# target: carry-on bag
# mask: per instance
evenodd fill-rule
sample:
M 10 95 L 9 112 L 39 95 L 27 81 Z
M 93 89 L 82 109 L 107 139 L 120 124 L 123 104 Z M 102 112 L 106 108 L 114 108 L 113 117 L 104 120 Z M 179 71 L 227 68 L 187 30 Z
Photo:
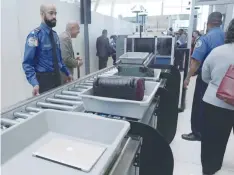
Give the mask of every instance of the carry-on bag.
M 93 95 L 98 96 L 105 97 L 122 99 L 131 100 L 142 101 L 144 97 L 145 81 L 143 78 L 125 77 L 118 77 L 112 76 L 114 77 L 99 77 L 94 81 L 93 86 Z
M 234 65 L 230 65 L 230 66 L 225 75 L 217 91 L 216 96 L 220 99 L 224 101 L 229 104 L 234 106 Z

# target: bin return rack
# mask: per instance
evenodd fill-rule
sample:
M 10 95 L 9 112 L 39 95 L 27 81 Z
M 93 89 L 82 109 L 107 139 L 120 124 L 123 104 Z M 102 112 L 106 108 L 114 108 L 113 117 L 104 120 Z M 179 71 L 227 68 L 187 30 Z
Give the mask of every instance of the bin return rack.
M 78 94 L 83 91 L 92 86 L 94 80 L 97 76 L 106 74 L 109 75 L 115 74 L 117 70 L 115 66 L 110 67 L 88 75 L 75 81 L 52 90 L 40 95 L 40 96 L 31 98 L 16 104 L 2 111 L 1 116 L 1 131 L 2 133 L 6 131 L 11 128 L 15 125 L 19 125 L 25 119 L 29 118 L 36 114 L 42 110 L 47 109 L 51 109 L 74 112 L 86 112 L 83 107 L 83 103 Z M 158 129 L 159 131 L 165 138 L 169 143 L 172 141 L 175 135 L 176 131 L 178 113 L 171 114 L 174 110 L 169 110 L 172 108 L 177 109 L 178 103 L 175 97 L 175 89 L 167 86 L 172 86 L 169 81 L 171 80 L 175 81 L 175 78 L 162 78 L 158 80 L 161 84 L 159 89 L 157 93 L 155 94 L 155 98 L 151 104 L 150 104 L 149 108 L 142 119 L 138 121 L 133 121 L 130 119 L 117 116 L 105 115 L 105 117 L 109 117 L 115 119 L 128 120 L 131 122 L 139 122 L 154 128 Z M 135 174 L 135 168 L 140 167 L 137 159 L 139 151 L 142 141 L 138 136 L 132 136 L 131 134 L 126 136 L 126 138 L 122 146 L 122 150 L 106 174 L 113 175 Z M 164 74 L 166 73 L 170 77 L 170 70 L 163 70 Z M 171 106 L 168 106 L 168 101 L 170 101 Z M 171 121 L 170 118 L 174 118 Z

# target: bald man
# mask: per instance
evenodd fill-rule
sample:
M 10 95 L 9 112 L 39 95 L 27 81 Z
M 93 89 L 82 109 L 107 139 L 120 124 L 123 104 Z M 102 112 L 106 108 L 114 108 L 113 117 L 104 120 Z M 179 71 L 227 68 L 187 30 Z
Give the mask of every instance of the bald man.
M 67 23 L 66 27 L 66 31 L 60 34 L 59 36 L 61 48 L 62 57 L 65 64 L 67 68 L 68 68 L 72 75 L 73 77 L 74 72 L 74 68 L 80 67 L 83 63 L 81 58 L 77 56 L 75 59 L 74 51 L 72 45 L 72 38 L 76 38 L 80 32 L 80 27 L 77 21 L 71 21 Z M 62 82 L 63 84 L 66 83 L 66 76 L 65 78 L 62 74 Z
M 201 69 L 202 71 L 202 66 L 207 57 L 211 52 L 214 49 L 224 44 L 225 36 L 224 32 L 223 31 L 220 27 L 222 25 L 222 21 L 223 15 L 219 12 L 213 12 L 209 15 L 207 23 L 207 34 L 201 37 L 200 37 L 196 43 L 194 51 L 191 57 L 191 60 L 190 69 L 184 82 L 184 87 L 187 88 L 189 84 L 190 80 L 193 75 L 197 73 L 198 74 L 197 76 L 195 88 L 192 108 L 191 115 L 191 133 L 182 135 L 182 138 L 189 141 L 201 141 L 202 137 L 201 133 L 202 133 L 204 118 L 204 104 L 203 100 L 202 100 L 207 88 L 208 84 L 202 80 Z
M 27 38 L 25 46 L 24 58 L 23 63 L 23 68 L 26 75 L 27 80 L 33 87 L 33 95 L 35 96 L 52 89 L 57 87 L 61 85 L 61 80 L 60 71 L 64 73 L 68 82 L 72 80 L 72 76 L 69 71 L 64 64 L 62 58 L 61 54 L 59 38 L 56 32 L 52 28 L 56 26 L 56 21 L 57 23 L 56 17 L 57 13 L 56 8 L 53 4 L 48 4 L 46 5 L 41 5 L 40 10 L 41 20 L 41 25 L 37 28 L 31 31 Z

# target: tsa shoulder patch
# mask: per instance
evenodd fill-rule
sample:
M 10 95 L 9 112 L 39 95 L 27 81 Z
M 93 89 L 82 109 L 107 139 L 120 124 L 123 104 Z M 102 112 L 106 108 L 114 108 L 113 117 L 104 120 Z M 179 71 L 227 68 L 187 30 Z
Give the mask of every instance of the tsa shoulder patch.
M 38 45 L 38 39 L 34 37 L 29 37 L 27 41 L 28 46 L 33 47 L 37 47 Z
M 199 40 L 196 42 L 195 48 L 197 48 L 201 47 L 203 43 L 201 42 L 203 41 Z

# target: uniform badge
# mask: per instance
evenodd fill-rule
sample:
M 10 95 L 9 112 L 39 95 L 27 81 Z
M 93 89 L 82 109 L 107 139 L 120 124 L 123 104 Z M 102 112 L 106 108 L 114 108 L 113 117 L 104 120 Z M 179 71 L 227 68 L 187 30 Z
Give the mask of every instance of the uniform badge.
M 38 46 L 38 42 L 37 38 L 31 37 L 30 37 L 27 42 L 28 44 L 28 46 L 33 47 L 37 47 Z
M 202 46 L 202 41 L 200 40 L 199 39 L 196 43 L 195 48 L 198 48 Z

